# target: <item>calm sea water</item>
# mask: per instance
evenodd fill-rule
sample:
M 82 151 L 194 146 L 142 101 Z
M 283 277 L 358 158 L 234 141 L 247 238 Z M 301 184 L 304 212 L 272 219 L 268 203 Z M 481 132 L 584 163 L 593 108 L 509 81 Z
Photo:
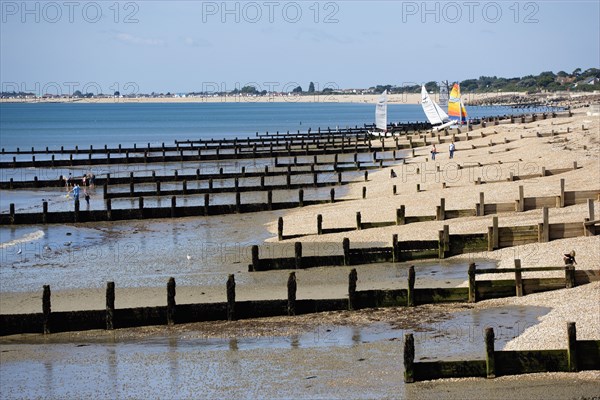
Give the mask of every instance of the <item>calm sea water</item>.
M 110 146 L 152 143 L 171 143 L 175 140 L 204 138 L 239 137 L 254 136 L 256 132 L 294 131 L 320 128 L 353 126 L 374 123 L 374 104 L 324 103 L 199 103 L 185 104 L 171 103 L 149 104 L 79 104 L 68 103 L 34 104 L 1 103 L 0 108 L 0 147 L 9 149 L 34 147 L 38 148 L 62 146 L 69 149 L 76 145 L 84 147 L 91 145 L 99 148 L 105 144 Z M 388 109 L 388 121 L 393 122 L 425 121 L 425 116 L 419 104 L 389 104 Z M 506 107 L 469 107 L 469 116 L 474 118 L 515 113 L 521 111 Z

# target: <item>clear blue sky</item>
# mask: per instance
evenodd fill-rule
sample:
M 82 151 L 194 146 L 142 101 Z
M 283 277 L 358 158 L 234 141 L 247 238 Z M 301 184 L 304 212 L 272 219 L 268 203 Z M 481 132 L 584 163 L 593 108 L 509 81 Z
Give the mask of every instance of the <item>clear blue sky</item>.
M 128 2 L 98 1 L 46 2 L 1 0 L 0 72 L 3 90 L 13 90 L 15 86 L 30 91 L 67 92 L 72 88 L 109 93 L 118 88 L 122 92 L 184 92 L 215 88 L 215 83 L 227 90 L 252 83 L 262 89 L 290 89 L 296 83 L 307 89 L 310 80 L 322 87 L 328 82 L 343 88 L 362 88 L 380 84 L 393 84 L 474 78 L 484 75 L 511 77 L 551 70 L 572 72 L 576 68 L 600 67 L 600 1 L 574 2 L 459 1 L 455 2 L 387 1 L 267 1 L 245 2 L 195 1 L 136 1 Z

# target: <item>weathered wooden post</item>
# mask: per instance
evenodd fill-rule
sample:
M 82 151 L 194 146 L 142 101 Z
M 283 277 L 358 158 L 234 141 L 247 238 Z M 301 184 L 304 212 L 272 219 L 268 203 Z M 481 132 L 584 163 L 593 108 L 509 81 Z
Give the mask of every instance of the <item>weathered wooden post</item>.
M 366 199 L 367 195 L 367 189 L 366 187 L 362 187 L 362 199 Z
M 487 378 L 496 378 L 495 353 L 495 337 L 494 333 L 493 328 L 489 327 L 485 327 L 485 338 L 486 364 L 486 372 Z
M 234 274 L 230 274 L 227 281 L 226 285 L 227 297 L 227 321 L 235 321 L 235 288 L 236 286 L 235 281 Z
M 516 296 L 519 297 L 523 296 L 523 289 L 522 272 L 520 271 L 521 267 L 521 260 L 519 259 L 515 259 L 514 262 L 515 270 L 516 268 L 515 275 L 515 286 Z
M 399 260 L 398 241 L 398 234 L 393 234 L 392 237 L 392 250 L 393 262 L 398 262 Z
M 568 288 L 572 288 L 576 286 L 575 277 L 575 269 L 574 265 L 570 264 L 572 265 L 566 265 L 565 268 L 565 287 Z
M 299 207 L 303 207 L 304 205 L 304 193 L 303 189 L 299 189 L 298 195 L 299 201 Z
M 407 306 L 412 307 L 415 305 L 414 296 L 415 276 L 415 270 L 414 266 L 410 266 L 408 272 L 408 281 L 407 302 Z
M 550 231 L 549 226 L 549 211 L 548 207 L 543 207 L 542 211 L 543 215 L 542 228 L 542 236 L 541 241 L 545 243 L 545 242 L 549 242 L 549 236 L 550 238 L 549 231 Z
M 130 196 L 132 196 L 133 198 L 135 191 L 134 186 L 134 182 L 132 182 L 134 181 L 130 182 L 130 186 L 129 190 L 130 192 Z
M 520 185 L 519 188 L 519 196 L 517 212 L 522 212 L 525 210 L 524 197 L 524 189 L 523 185 Z
M 267 206 L 268 210 L 272 210 L 273 200 L 273 195 L 271 190 L 270 189 L 267 193 Z
M 440 259 L 444 259 L 445 257 L 444 235 L 444 231 L 443 230 L 439 230 L 438 233 L 438 258 Z
M 397 194 L 397 186 L 395 185 L 393 185 L 392 191 L 394 196 L 395 195 Z
M 51 306 L 51 291 L 49 285 L 43 285 L 42 311 L 43 313 L 43 334 L 50 334 L 50 328 Z
M 562 178 L 560 180 L 560 195 L 558 199 L 558 203 L 556 206 L 560 208 L 564 208 L 565 204 L 565 180 L 566 179 Z
M 260 261 L 259 256 L 259 246 L 257 245 L 252 245 L 251 249 L 251 253 L 252 263 L 251 267 L 254 272 L 259 270 L 259 265 Z
M 401 204 L 400 208 L 396 209 L 396 224 L 399 225 L 404 225 L 406 220 L 405 219 L 405 206 Z
M 333 187 L 330 191 L 330 202 L 333 203 L 335 202 L 335 190 Z
M 74 205 L 74 222 L 79 222 L 80 220 L 79 216 L 80 212 L 80 204 L 79 200 L 75 200 Z
M 588 210 L 589 220 L 592 221 L 596 220 L 595 219 L 594 202 L 594 200 L 593 199 L 589 199 L 587 200 Z
M 498 221 L 498 217 L 494 215 L 493 220 L 493 245 L 493 249 L 495 250 L 499 248 L 499 234 Z
M 361 216 L 361 212 L 356 212 L 356 228 L 357 230 L 361 230 L 362 228 Z
M 283 240 L 283 225 L 284 227 L 283 217 L 279 217 L 278 220 L 278 239 L 279 241 Z
M 468 302 L 473 303 L 477 302 L 476 289 L 476 267 L 475 263 L 471 263 L 469 264 L 468 273 Z
M 419 192 L 420 192 L 420 184 L 416 184 L 416 191 Z
M 350 264 L 350 242 L 348 238 L 343 238 L 343 243 L 342 241 L 343 249 L 344 266 L 349 266 Z
M 302 243 L 300 242 L 295 242 L 294 244 L 295 264 L 295 268 L 297 269 L 301 269 L 302 267 Z
M 355 310 L 357 306 L 356 301 L 356 296 L 357 278 L 357 272 L 354 268 L 350 271 L 349 276 L 349 287 L 348 292 L 349 296 L 348 307 L 349 310 Z
M 48 221 L 48 203 L 47 201 L 43 201 L 42 220 L 42 221 L 45 225 Z
M 449 252 L 450 250 L 450 242 L 449 225 L 443 225 L 443 238 L 444 250 L 445 252 Z
M 240 213 L 241 209 L 241 195 L 238 189 L 235 193 L 235 211 L 236 213 Z
M 477 216 L 484 216 L 485 214 L 485 207 L 484 192 L 480 192 L 479 195 L 479 201 L 477 209 Z
M 405 336 L 404 347 L 403 351 L 404 365 L 404 383 L 412 383 L 415 381 L 414 372 L 414 361 L 415 353 L 414 338 L 412 333 L 407 333 Z
M 167 284 L 167 325 L 174 325 L 174 321 L 176 309 L 176 300 L 175 302 L 176 288 L 175 279 L 172 277 L 170 277 Z
M 568 362 L 568 371 L 573 372 L 578 372 L 577 353 L 576 325 L 575 322 L 567 322 L 567 332 L 568 344 L 567 348 Z
M 493 246 L 494 240 L 494 230 L 492 226 L 488 226 L 488 230 L 487 235 L 488 239 L 487 248 L 488 251 L 492 251 L 494 250 Z
M 114 328 L 115 301 L 115 286 L 114 282 L 108 282 L 106 289 L 106 330 L 113 330 Z
M 436 219 L 439 221 L 441 221 L 445 219 L 445 198 L 440 198 L 440 205 L 436 207 Z
M 368 170 L 365 170 L 364 173 L 364 181 L 367 182 L 368 180 Z
M 295 272 L 290 272 L 289 277 L 287 283 L 287 287 L 288 301 L 287 308 L 288 316 L 296 315 L 296 302 L 297 282 Z
M 205 193 L 204 196 L 204 215 L 207 216 L 209 215 L 209 211 L 210 195 L 207 193 Z
M 322 233 L 322 226 L 323 218 L 321 214 L 318 214 L 317 217 L 317 235 L 321 235 Z
M 343 179 L 342 178 L 342 172 L 338 172 L 338 184 L 342 184 Z

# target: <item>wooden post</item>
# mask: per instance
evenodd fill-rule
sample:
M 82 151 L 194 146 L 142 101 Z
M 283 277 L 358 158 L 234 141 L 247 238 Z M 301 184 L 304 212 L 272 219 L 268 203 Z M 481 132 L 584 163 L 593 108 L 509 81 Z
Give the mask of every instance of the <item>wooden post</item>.
M 317 217 L 317 235 L 321 235 L 322 233 L 322 226 L 323 218 L 321 214 L 318 214 Z
M 42 309 L 43 315 L 43 334 L 50 334 L 50 328 L 51 306 L 51 291 L 49 285 L 44 285 L 43 288 Z
M 475 263 L 471 263 L 469 264 L 468 275 L 468 302 L 473 303 L 477 302 L 476 289 L 476 267 Z
M 357 230 L 361 230 L 362 229 L 361 214 L 360 212 L 356 212 L 356 228 Z
M 393 262 L 397 262 L 399 261 L 398 242 L 398 234 L 393 234 L 392 237 L 392 248 Z
M 284 222 L 282 217 L 279 217 L 278 220 L 278 239 L 279 241 L 283 240 L 283 232 Z
M 520 271 L 521 267 L 521 260 L 519 259 L 515 259 L 514 262 L 515 270 L 516 268 L 515 275 L 515 284 L 516 296 L 519 297 L 523 296 L 523 289 L 522 272 Z
M 484 216 L 485 214 L 485 209 L 484 192 L 480 192 L 479 195 L 479 202 L 477 212 L 477 216 Z
M 396 224 L 399 225 L 404 225 L 405 223 L 405 207 L 406 206 L 402 205 L 396 211 Z
M 542 242 L 549 242 L 549 211 L 548 207 L 543 207 L 542 212 L 543 212 L 542 231 Z
M 562 178 L 560 180 L 560 201 L 558 205 L 560 208 L 564 208 L 565 204 L 565 180 L 566 179 Z
M 273 200 L 272 202 L 273 195 L 271 190 L 270 189 L 267 193 L 267 204 L 268 210 L 272 210 L 272 206 Z
M 589 220 L 592 221 L 596 220 L 595 219 L 594 204 L 594 200 L 593 199 L 589 199 L 587 200 L 588 208 Z
M 439 221 L 443 221 L 445 218 L 445 198 L 440 198 L 440 207 L 439 205 L 436 209 L 436 219 Z
M 295 263 L 295 268 L 297 269 L 301 269 L 302 267 L 302 243 L 300 242 L 296 242 L 294 243 Z
M 495 340 L 493 328 L 489 327 L 485 327 L 485 340 L 486 362 L 486 372 L 487 378 L 495 378 L 496 374 L 495 361 Z
M 498 217 L 494 215 L 493 220 L 493 249 L 495 250 L 499 248 L 499 234 L 498 221 Z
M 568 344 L 567 348 L 568 360 L 568 372 L 578 372 L 577 353 L 576 325 L 575 322 L 567 322 L 567 332 Z
M 397 186 L 395 185 L 393 185 L 393 195 L 396 195 L 397 193 Z
M 113 330 L 114 328 L 115 299 L 115 286 L 114 282 L 108 282 L 106 290 L 106 330 Z
M 259 269 L 259 265 L 260 261 L 259 256 L 259 249 L 258 245 L 252 245 L 251 249 L 252 265 L 252 271 L 258 271 Z
M 443 225 L 443 236 L 444 250 L 445 252 L 449 252 L 450 250 L 450 242 L 449 225 Z
M 298 195 L 299 199 L 299 207 L 303 207 L 304 205 L 304 193 L 303 189 L 299 189 Z
M 231 321 L 235 320 L 235 288 L 236 286 L 235 281 L 234 274 L 230 274 L 227 281 L 226 285 L 227 297 L 227 321 Z
M 75 200 L 74 205 L 74 222 L 78 222 L 80 221 L 79 217 L 80 209 L 80 204 L 79 200 Z
M 43 201 L 42 221 L 45 225 L 48 221 L 48 203 L 47 201 Z
M 176 288 L 175 279 L 171 276 L 168 281 L 167 288 L 167 325 L 174 325 L 175 314 L 176 310 L 176 300 L 175 302 Z
M 567 288 L 571 288 L 575 287 L 575 269 L 574 265 L 567 265 L 565 268 L 565 287 Z
M 410 266 L 408 272 L 408 281 L 407 302 L 407 306 L 412 307 L 415 305 L 414 297 L 415 275 L 415 270 L 414 266 Z
M 349 266 L 350 264 L 350 243 L 348 238 L 343 238 L 343 249 L 344 261 L 344 265 Z
M 438 258 L 440 259 L 444 259 L 445 257 L 444 236 L 444 232 L 445 231 L 441 230 L 439 231 L 438 232 Z
M 111 199 L 106 199 L 106 204 L 107 220 L 111 221 L 112 219 L 112 210 Z
M 350 271 L 349 276 L 349 285 L 348 292 L 349 296 L 348 307 L 349 310 L 355 310 L 357 306 L 356 302 L 356 298 L 357 276 L 357 272 L 354 268 Z
M 520 185 L 519 188 L 519 194 L 518 207 L 517 211 L 519 212 L 523 212 L 525 210 L 524 197 L 524 189 L 523 185 Z
M 333 203 L 335 202 L 335 189 L 332 188 L 330 191 L 330 202 Z
M 414 361 L 415 353 L 414 338 L 412 332 L 405 335 L 404 347 L 403 351 L 404 365 L 404 383 L 412 383 L 415 381 L 414 372 Z
M 297 284 L 295 272 L 290 272 L 287 284 L 288 301 L 287 308 L 288 316 L 296 315 L 296 300 Z
M 235 211 L 236 213 L 240 213 L 241 205 L 241 195 L 239 191 L 236 191 L 235 194 Z
M 367 189 L 366 187 L 362 187 L 362 199 L 366 199 L 367 193 Z

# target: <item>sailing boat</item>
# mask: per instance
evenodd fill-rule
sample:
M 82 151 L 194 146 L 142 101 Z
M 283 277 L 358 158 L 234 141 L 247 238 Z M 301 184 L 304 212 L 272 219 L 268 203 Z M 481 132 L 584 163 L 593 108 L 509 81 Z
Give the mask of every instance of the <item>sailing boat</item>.
M 376 136 L 386 136 L 387 130 L 387 90 L 384 91 L 379 98 L 376 105 L 375 116 L 375 125 L 376 129 L 372 131 L 369 131 L 369 134 Z
M 449 117 L 437 103 L 430 98 L 428 93 L 424 85 L 422 85 L 422 92 L 421 90 L 422 99 L 421 104 L 424 111 L 429 122 L 433 125 L 435 130 L 443 129 L 451 125 L 455 124 L 455 122 L 449 120 Z
M 460 87 L 458 83 L 455 83 L 451 91 L 449 100 L 448 105 L 448 115 L 450 120 L 459 125 L 466 124 L 467 120 L 467 113 L 463 103 L 462 102 L 460 94 Z

